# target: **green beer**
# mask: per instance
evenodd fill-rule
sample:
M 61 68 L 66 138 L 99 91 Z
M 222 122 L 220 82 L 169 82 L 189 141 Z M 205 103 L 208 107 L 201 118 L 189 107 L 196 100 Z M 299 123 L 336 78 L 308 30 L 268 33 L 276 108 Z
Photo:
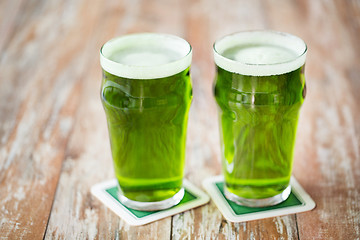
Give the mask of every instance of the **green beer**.
M 184 192 L 182 185 L 184 170 L 186 133 L 188 114 L 192 96 L 192 90 L 189 69 L 191 58 L 191 46 L 184 40 L 174 36 L 159 34 L 136 34 L 119 38 L 108 42 L 102 49 L 102 57 L 103 77 L 101 91 L 101 97 L 107 120 L 115 172 L 121 193 L 119 197 L 122 202 L 129 207 L 141 210 L 156 210 L 170 207 L 176 204 L 182 199 Z
M 305 96 L 305 87 L 304 68 L 306 45 L 301 39 L 291 35 L 267 31 L 234 33 L 214 43 L 215 60 L 217 65 L 217 73 L 215 83 L 215 96 L 219 109 L 222 149 L 222 166 L 225 179 L 225 192 L 227 198 L 242 205 L 251 206 L 264 206 L 277 204 L 285 200 L 290 194 L 290 180 L 292 169 L 293 156 L 299 111 Z

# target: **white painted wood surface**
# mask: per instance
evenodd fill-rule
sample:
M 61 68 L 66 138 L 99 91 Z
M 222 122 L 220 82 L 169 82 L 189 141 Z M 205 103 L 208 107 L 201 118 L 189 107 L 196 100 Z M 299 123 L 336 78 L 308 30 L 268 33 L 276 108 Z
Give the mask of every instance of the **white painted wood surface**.
M 237 239 L 360 239 L 360 44 L 360 3 L 356 0 L 343 1 L 327 0 L 312 1 L 260 0 L 225 1 L 207 0 L 148 0 L 94 1 L 76 0 L 57 1 L 21 0 L 2 0 L 0 4 L 0 239 Z M 183 37 L 192 44 L 194 52 L 192 68 L 193 91 L 194 97 L 189 118 L 186 167 L 186 177 L 200 188 L 203 178 L 221 173 L 217 111 L 212 91 L 214 72 L 212 44 L 219 37 L 236 31 L 268 28 L 298 35 L 306 41 L 309 48 L 306 68 L 307 96 L 301 112 L 295 153 L 294 175 L 318 205 L 312 212 L 242 223 L 231 223 L 226 221 L 213 203 L 140 227 L 130 227 L 89 194 L 92 184 L 114 177 L 105 118 L 99 96 L 101 73 L 99 62 L 99 50 L 102 44 L 114 36 L 135 32 L 165 32 Z

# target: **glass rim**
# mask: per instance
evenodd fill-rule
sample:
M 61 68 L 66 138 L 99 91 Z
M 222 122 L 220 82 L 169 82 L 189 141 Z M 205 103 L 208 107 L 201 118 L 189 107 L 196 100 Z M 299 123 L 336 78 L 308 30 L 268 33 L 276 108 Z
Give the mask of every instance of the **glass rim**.
M 292 34 L 278 31 L 270 30 L 249 30 L 247 31 L 241 31 L 229 34 L 222 37 L 216 40 L 213 44 L 213 48 L 214 58 L 216 65 L 228 71 L 244 75 L 263 76 L 277 75 L 287 73 L 295 70 L 299 68 L 305 64 L 306 56 L 308 48 L 304 40 Z M 292 48 L 287 48 L 297 53 L 295 57 L 289 60 L 272 63 L 250 63 L 234 60 L 224 56 L 222 52 L 218 49 L 218 45 L 230 38 L 242 37 L 239 35 L 257 35 L 261 35 L 261 34 L 285 39 L 289 40 L 293 40 L 293 42 L 299 46 L 301 45 L 301 50 L 297 51 Z M 273 40 L 272 45 L 282 46 L 280 42 L 274 42 Z M 224 49 L 227 49 L 236 46 L 240 42 L 235 42 L 238 43 L 228 47 Z M 266 43 L 267 40 L 260 40 L 261 43 Z M 245 41 L 242 43 L 246 43 Z
M 192 55 L 192 47 L 189 42 L 182 38 L 175 35 L 163 33 L 146 33 L 138 33 L 128 34 L 113 38 L 104 43 L 100 49 L 100 62 L 102 69 L 116 76 L 131 79 L 154 79 L 172 76 L 186 70 L 191 65 Z M 161 42 L 165 43 L 161 46 L 167 45 L 172 47 L 168 49 L 176 49 L 178 52 L 180 57 L 165 63 L 150 66 L 144 65 L 145 66 L 121 63 L 110 59 L 105 52 L 104 50 L 111 51 L 112 44 L 115 52 L 118 49 L 122 42 L 135 47 L 134 39 L 141 40 L 142 44 L 146 43 L 146 39 L 153 41 L 154 47 L 156 42 L 159 47 Z M 147 46 L 151 47 L 151 43 Z M 172 42 L 175 46 L 173 48 Z

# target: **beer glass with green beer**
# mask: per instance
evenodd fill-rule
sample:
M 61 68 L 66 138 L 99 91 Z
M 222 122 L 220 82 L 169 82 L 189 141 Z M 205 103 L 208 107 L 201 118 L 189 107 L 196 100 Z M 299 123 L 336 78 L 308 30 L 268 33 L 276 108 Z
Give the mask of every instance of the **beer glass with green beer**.
M 241 32 L 226 36 L 216 41 L 213 46 L 214 58 L 216 64 L 215 97 L 218 104 L 222 155 L 222 165 L 225 182 L 225 196 L 238 204 L 251 207 L 258 207 L 274 205 L 286 200 L 291 192 L 290 180 L 292 169 L 295 139 L 300 108 L 304 100 L 306 92 L 304 73 L 304 69 L 307 47 L 303 40 L 295 36 L 285 33 L 269 31 L 251 31 L 247 32 Z
M 189 108 L 192 97 L 192 89 L 189 71 L 192 54 L 192 48 L 188 42 L 178 37 L 172 35 L 149 33 L 127 35 L 113 39 L 104 44 L 100 52 L 100 60 L 103 71 L 103 77 L 101 87 L 101 99 L 106 115 L 113 161 L 119 188 L 119 200 L 128 207 L 139 210 L 158 210 L 168 208 L 179 203 L 185 194 L 182 186 L 184 171 L 186 133 Z

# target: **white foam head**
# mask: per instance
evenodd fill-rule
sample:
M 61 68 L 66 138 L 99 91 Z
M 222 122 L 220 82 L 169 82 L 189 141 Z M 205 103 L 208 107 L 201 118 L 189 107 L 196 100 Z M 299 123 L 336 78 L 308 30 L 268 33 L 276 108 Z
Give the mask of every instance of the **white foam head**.
M 220 67 L 228 71 L 244 75 L 257 76 L 266 76 L 284 74 L 295 70 L 304 65 L 306 57 L 307 47 L 303 40 L 293 35 L 279 32 L 269 31 L 250 31 L 248 32 L 241 32 L 226 36 L 218 40 L 214 44 L 214 59 L 216 64 Z
M 191 63 L 192 53 L 192 49 L 189 43 L 180 37 L 166 34 L 148 33 L 141 33 L 137 34 L 132 34 L 112 39 L 103 45 L 100 51 L 100 62 L 103 69 L 108 72 L 114 75 L 126 78 L 139 79 L 150 79 L 167 77 L 178 73 L 189 67 Z

